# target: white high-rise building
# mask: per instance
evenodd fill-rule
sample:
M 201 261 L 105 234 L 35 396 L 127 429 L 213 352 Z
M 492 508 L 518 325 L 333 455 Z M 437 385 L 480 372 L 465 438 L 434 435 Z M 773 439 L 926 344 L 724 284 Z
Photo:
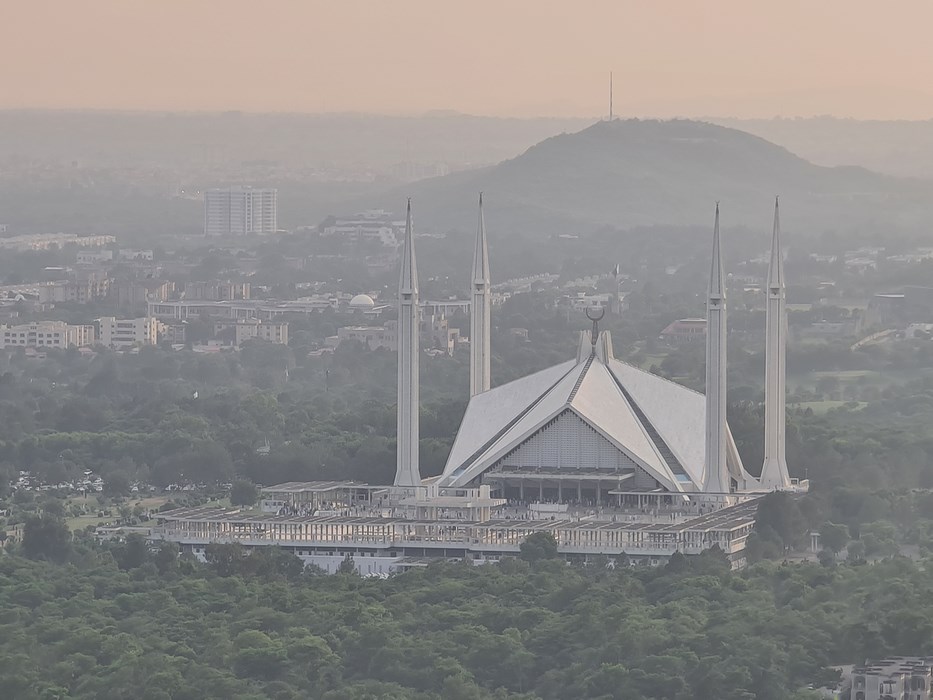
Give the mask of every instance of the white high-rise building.
M 156 345 L 158 341 L 158 331 L 159 321 L 153 317 L 146 317 L 131 319 L 118 319 L 114 317 L 103 317 L 98 319 L 99 335 L 100 344 L 115 349 L 120 349 L 144 345 Z
M 206 236 L 230 236 L 252 234 L 269 234 L 277 232 L 277 190 L 273 188 L 255 188 L 244 186 L 210 189 L 205 192 L 204 203 L 205 222 L 204 229 Z

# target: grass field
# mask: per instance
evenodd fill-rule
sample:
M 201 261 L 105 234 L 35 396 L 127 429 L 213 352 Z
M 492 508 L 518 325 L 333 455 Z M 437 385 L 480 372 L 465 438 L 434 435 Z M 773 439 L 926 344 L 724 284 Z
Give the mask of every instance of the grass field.
M 82 506 L 90 512 L 80 516 L 67 518 L 66 523 L 73 532 L 85 529 L 88 525 L 99 526 L 119 520 L 119 507 L 114 505 L 104 510 L 110 514 L 101 517 L 97 515 L 100 511 L 96 497 L 90 495 L 86 498 L 78 496 L 67 499 L 65 505 L 67 512 L 73 504 Z M 141 498 L 127 500 L 125 504 L 132 508 L 139 507 L 154 511 L 170 500 L 168 496 L 150 496 Z

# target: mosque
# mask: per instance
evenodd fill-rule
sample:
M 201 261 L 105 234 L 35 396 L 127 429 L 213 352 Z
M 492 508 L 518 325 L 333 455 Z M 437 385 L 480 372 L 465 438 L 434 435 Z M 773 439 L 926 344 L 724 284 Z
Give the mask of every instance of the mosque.
M 718 203 L 716 208 L 707 304 L 706 385 L 705 395 L 614 358 L 610 333 L 597 327 L 604 309 L 588 311 L 593 330 L 581 332 L 576 357 L 550 368 L 493 388 L 490 375 L 490 271 L 481 195 L 471 281 L 470 400 L 442 475 L 423 481 L 418 466 L 418 279 L 409 206 L 400 277 L 399 300 L 398 445 L 396 487 L 431 485 L 441 488 L 461 488 L 488 485 L 493 495 L 514 502 L 561 502 L 639 507 L 701 500 L 709 504 L 733 505 L 737 495 L 792 488 L 784 454 L 786 309 L 778 204 L 776 200 L 767 288 L 767 314 L 765 460 L 758 477 L 746 471 L 726 419 L 726 290 L 721 251 Z
M 790 479 L 785 458 L 785 288 L 778 207 L 775 203 L 771 256 L 767 284 L 764 461 L 757 477 L 746 470 L 726 420 L 726 291 L 721 252 L 717 204 L 707 302 L 706 391 L 701 394 L 615 358 L 609 332 L 598 328 L 604 309 L 589 309 L 592 330 L 581 332 L 576 355 L 555 366 L 493 388 L 491 381 L 490 271 L 481 195 L 471 281 L 470 399 L 442 474 L 424 480 L 419 470 L 419 290 L 410 201 L 399 276 L 397 456 L 393 486 L 350 482 L 293 482 L 264 487 L 259 509 L 199 507 L 160 512 L 148 538 L 172 541 L 203 560 L 213 542 L 279 547 L 332 573 L 350 558 L 361 575 L 383 576 L 443 558 L 485 563 L 516 555 L 527 536 L 544 531 L 554 536 L 560 556 L 581 562 L 604 556 L 614 563 L 657 565 L 677 553 L 691 555 L 718 546 L 736 569 L 744 565 L 746 540 L 754 529 L 758 498 L 773 490 L 805 491 L 807 483 Z

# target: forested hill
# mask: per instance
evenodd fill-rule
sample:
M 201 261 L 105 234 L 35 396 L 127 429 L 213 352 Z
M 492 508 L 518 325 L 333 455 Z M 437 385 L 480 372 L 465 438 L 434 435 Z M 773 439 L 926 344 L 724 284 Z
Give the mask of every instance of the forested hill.
M 770 206 L 776 193 L 786 198 L 786 223 L 818 233 L 828 228 L 841 229 L 883 225 L 911 228 L 933 211 L 923 197 L 933 189 L 929 182 L 892 178 L 858 168 L 817 166 L 766 140 L 735 129 L 689 120 L 661 121 L 621 120 L 597 123 L 582 131 L 548 138 L 517 157 L 493 167 L 422 181 L 385 194 L 380 204 L 397 210 L 407 194 L 413 197 L 417 223 L 428 228 L 473 228 L 476 192 L 486 191 L 488 217 L 499 228 L 521 233 L 583 233 L 601 226 L 624 228 L 643 225 L 685 225 L 711 222 L 714 201 L 722 201 L 724 224 L 760 226 L 768 222 Z

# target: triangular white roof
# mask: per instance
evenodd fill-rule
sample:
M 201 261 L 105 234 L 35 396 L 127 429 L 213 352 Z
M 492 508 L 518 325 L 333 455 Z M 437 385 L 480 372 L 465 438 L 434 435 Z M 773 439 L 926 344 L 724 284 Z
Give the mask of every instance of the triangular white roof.
M 562 413 L 570 410 L 667 489 L 672 491 L 699 490 L 702 483 L 705 448 L 705 400 L 702 394 L 612 358 L 609 333 L 603 332 L 598 351 L 587 352 L 581 348 L 589 345 L 589 334 L 584 333 L 578 358 L 478 394 L 470 400 L 440 481 L 444 486 L 462 486 L 472 481 L 528 440 Z M 733 475 L 747 477 L 740 463 L 733 465 Z

